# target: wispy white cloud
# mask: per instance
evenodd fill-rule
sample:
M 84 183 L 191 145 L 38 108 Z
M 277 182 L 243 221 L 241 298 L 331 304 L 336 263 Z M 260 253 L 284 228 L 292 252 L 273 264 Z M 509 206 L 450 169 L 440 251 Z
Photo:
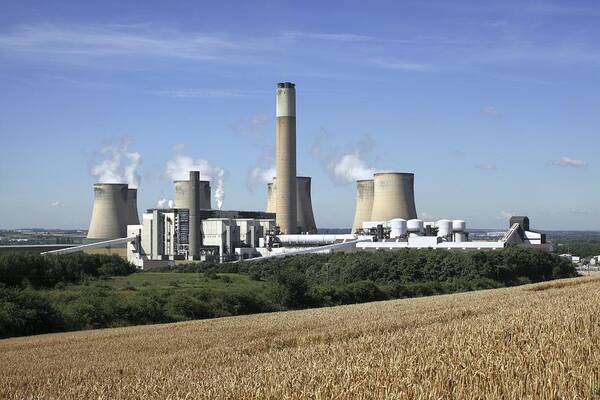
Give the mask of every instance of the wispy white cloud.
M 359 42 L 357 43 L 376 42 L 387 41 L 387 39 L 366 35 L 351 33 L 338 32 L 338 33 L 310 32 L 291 31 L 283 34 L 286 37 L 294 39 L 311 39 L 324 41 L 343 42 Z
M 241 117 L 237 120 L 231 125 L 232 130 L 236 133 L 244 136 L 255 137 L 263 135 L 265 132 L 266 125 L 268 124 L 271 119 L 266 113 L 256 113 L 249 116 L 245 116 Z
M 495 116 L 499 115 L 499 113 L 497 109 L 493 106 L 487 105 L 489 106 L 485 106 L 481 109 L 481 113 L 488 116 Z
M 567 167 L 580 168 L 585 167 L 589 164 L 586 161 L 572 158 L 566 156 L 562 156 L 560 159 L 556 160 L 552 160 L 548 161 L 547 165 L 551 166 L 562 167 Z
M 375 66 L 380 68 L 397 70 L 413 72 L 422 72 L 433 71 L 437 69 L 435 66 L 427 64 L 406 61 L 402 60 L 394 59 L 379 59 L 375 58 L 369 60 L 369 63 Z
M 257 50 L 269 47 L 268 42 L 257 38 L 245 38 L 245 40 L 214 33 L 190 32 L 150 25 L 108 25 L 74 26 L 65 27 L 52 25 L 21 25 L 0 33 L 0 48 L 5 52 L 11 52 L 26 55 L 34 55 L 58 58 L 63 61 L 86 58 L 123 58 L 144 57 L 164 59 L 180 59 L 200 61 L 228 61 L 244 50 L 252 49 Z
M 489 163 L 486 163 L 482 164 L 478 164 L 474 167 L 476 168 L 485 171 L 495 171 L 497 170 L 497 166 L 495 164 Z
M 245 97 L 252 96 L 254 93 L 247 91 L 228 89 L 174 89 L 172 90 L 161 90 L 152 92 L 152 94 L 160 96 L 176 98 L 217 98 L 240 97 Z
M 55 201 L 50 204 L 52 206 L 50 207 L 57 208 L 62 208 L 66 206 L 61 202 L 59 201 Z

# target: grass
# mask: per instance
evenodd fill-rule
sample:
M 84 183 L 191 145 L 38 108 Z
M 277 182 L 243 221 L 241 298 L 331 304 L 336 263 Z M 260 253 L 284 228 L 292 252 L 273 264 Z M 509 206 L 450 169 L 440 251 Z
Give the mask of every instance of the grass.
M 597 395 L 600 378 L 600 276 L 562 280 L 550 290 L 531 290 L 535 285 L 438 296 L 327 308 L 176 323 L 35 336 L 0 340 L 0 398 L 71 399 L 108 398 L 136 399 L 191 398 L 222 399 L 287 399 L 304 398 L 319 399 L 364 398 L 415 399 L 589 399 Z M 111 282 L 126 288 L 126 279 Z M 160 284 L 170 289 L 169 277 Z
M 104 286 L 116 290 L 119 295 L 127 296 L 141 290 L 152 289 L 160 291 L 173 291 L 191 289 L 208 289 L 220 291 L 234 291 L 247 289 L 259 291 L 272 284 L 268 282 L 251 280 L 247 275 L 225 273 L 212 275 L 201 273 L 149 272 L 137 273 L 126 276 L 117 276 L 108 278 L 104 280 L 95 280 L 87 284 Z M 76 292 L 85 288 L 87 283 L 65 285 L 64 289 L 52 289 L 47 291 L 55 295 L 59 295 L 63 292 Z

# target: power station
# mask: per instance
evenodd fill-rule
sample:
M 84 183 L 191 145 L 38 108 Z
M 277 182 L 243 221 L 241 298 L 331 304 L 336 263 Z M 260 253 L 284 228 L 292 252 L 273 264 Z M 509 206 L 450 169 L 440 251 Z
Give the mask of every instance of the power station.
M 121 246 L 125 251 L 128 260 L 140 268 L 150 268 L 187 262 L 212 259 L 224 262 L 337 251 L 372 251 L 411 248 L 495 250 L 509 246 L 533 246 L 546 248 L 545 235 L 530 230 L 528 217 L 514 217 L 510 219 L 509 229 L 500 241 L 470 241 L 465 221 L 445 219 L 429 222 L 418 219 L 415 198 L 415 177 L 413 173 L 389 171 L 375 172 L 372 178 L 356 181 L 356 205 L 351 234 L 319 234 L 313 211 L 311 193 L 311 177 L 297 175 L 296 150 L 296 88 L 294 83 L 284 81 L 276 86 L 275 176 L 267 185 L 267 211 L 219 210 L 212 209 L 210 181 L 200 180 L 200 171 L 189 171 L 189 179 L 173 181 L 174 199 L 173 208 L 152 208 L 143 213 L 141 223 L 137 208 L 137 190 L 121 183 L 99 183 L 94 186 L 94 201 L 86 245 L 53 251 L 60 254 L 96 248 Z

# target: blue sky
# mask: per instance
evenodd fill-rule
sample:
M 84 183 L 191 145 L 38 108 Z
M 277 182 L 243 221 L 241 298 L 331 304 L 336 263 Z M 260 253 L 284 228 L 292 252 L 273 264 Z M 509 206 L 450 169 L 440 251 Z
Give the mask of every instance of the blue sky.
M 417 212 L 424 218 L 463 218 L 471 227 L 492 228 L 507 226 L 507 214 L 529 214 L 533 226 L 542 229 L 597 229 L 600 225 L 599 151 L 600 141 L 600 4 L 594 1 L 383 1 L 309 2 L 289 1 L 197 2 L 193 1 L 97 2 L 4 1 L 0 3 L 0 183 L 0 228 L 33 227 L 87 228 L 91 211 L 95 167 L 112 154 L 123 158 L 116 169 L 122 172 L 129 164 L 128 154 L 139 154 L 139 210 L 155 206 L 158 200 L 174 198 L 167 165 L 203 165 L 216 177 L 222 173 L 225 209 L 265 209 L 266 195 L 260 176 L 273 165 L 275 86 L 279 80 L 297 83 L 298 173 L 313 176 L 313 204 L 318 227 L 350 227 L 354 214 L 354 176 L 373 170 L 414 171 Z

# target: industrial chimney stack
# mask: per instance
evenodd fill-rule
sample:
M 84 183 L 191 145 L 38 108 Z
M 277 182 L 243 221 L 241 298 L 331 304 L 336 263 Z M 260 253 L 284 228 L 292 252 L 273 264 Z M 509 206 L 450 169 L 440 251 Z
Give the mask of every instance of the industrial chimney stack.
M 266 212 L 271 213 L 276 213 L 276 191 L 274 181 L 272 182 L 267 183 L 267 205 Z
M 277 84 L 276 119 L 276 175 L 277 181 L 276 204 L 276 223 L 283 234 L 294 234 L 297 230 L 297 203 L 296 180 L 296 107 L 295 84 L 288 82 Z
M 201 221 L 199 211 L 200 213 L 200 181 L 199 179 L 200 175 L 199 171 L 190 171 L 188 200 L 189 208 L 189 256 L 192 260 L 198 258 L 200 254 L 201 236 Z
M 352 227 L 352 231 L 353 233 L 362 228 L 362 223 L 365 221 L 370 221 L 373 207 L 374 185 L 374 179 L 357 180 L 357 187 L 356 208 L 354 220 Z
M 397 218 L 400 218 L 408 220 L 417 218 L 414 195 L 414 174 L 410 173 L 388 172 L 384 172 L 374 174 L 374 194 L 372 210 L 370 219 L 374 221 L 386 221 Z
M 127 226 L 128 222 L 128 188 L 127 184 L 103 183 L 94 185 L 94 200 L 91 220 L 88 232 L 87 239 L 101 239 L 106 240 L 126 237 Z

